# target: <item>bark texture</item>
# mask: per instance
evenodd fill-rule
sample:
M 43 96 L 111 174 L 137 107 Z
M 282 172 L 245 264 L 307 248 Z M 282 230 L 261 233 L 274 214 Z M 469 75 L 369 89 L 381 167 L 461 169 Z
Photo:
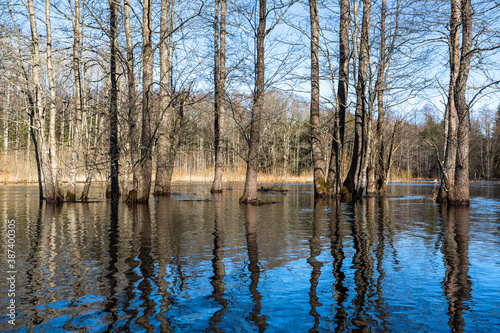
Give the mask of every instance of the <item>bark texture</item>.
M 83 103 L 82 98 L 81 80 L 80 73 L 81 53 L 80 48 L 80 24 L 81 20 L 80 11 L 80 0 L 74 0 L 74 15 L 72 16 L 73 32 L 73 42 L 72 67 L 74 78 L 74 88 L 75 92 L 74 101 L 73 131 L 73 141 L 70 165 L 70 170 L 68 180 L 68 187 L 66 195 L 66 201 L 76 201 L 76 191 L 77 171 L 79 160 L 81 135 L 82 113 L 82 107 Z
M 150 195 L 152 166 L 152 153 L 151 118 L 153 103 L 153 97 L 152 93 L 153 85 L 153 61 L 152 34 L 152 0 L 145 0 L 143 2 L 142 35 L 143 40 L 142 51 L 143 75 L 142 120 L 140 154 L 139 170 L 136 184 L 135 184 L 136 197 L 130 200 L 138 203 L 147 203 Z
M 31 41 L 32 45 L 31 50 L 32 69 L 31 67 L 32 79 L 32 88 L 34 100 L 32 101 L 33 107 L 33 123 L 36 130 L 36 135 L 40 151 L 40 156 L 41 174 L 43 175 L 45 199 L 49 202 L 56 202 L 56 196 L 57 194 L 52 177 L 52 174 L 50 166 L 49 149 L 46 138 L 45 127 L 45 116 L 42 101 L 42 89 L 40 73 L 39 40 L 35 12 L 35 8 L 33 0 L 27 0 L 31 34 Z
M 264 55 L 264 41 L 266 33 L 266 0 L 259 0 L 259 22 L 257 30 L 257 61 L 255 65 L 256 74 L 255 83 L 255 89 L 253 99 L 251 122 L 250 126 L 251 130 L 250 135 L 246 177 L 244 193 L 240 200 L 241 203 L 251 203 L 257 201 L 257 185 L 258 163 L 258 154 L 260 139 L 260 124 L 264 101 L 265 80 L 264 75 L 265 70 Z
M 118 94 L 117 75 L 116 71 L 117 67 L 117 6 L 115 1 L 111 0 L 109 3 L 110 9 L 110 82 L 111 82 L 109 111 L 110 117 L 109 129 L 110 141 L 109 155 L 110 159 L 110 175 L 111 183 L 109 197 L 114 200 L 118 199 L 120 195 L 119 182 L 119 160 L 118 137 Z
M 226 0 L 216 0 L 216 6 L 214 22 L 214 110 L 214 137 L 215 159 L 215 169 L 214 180 L 211 189 L 211 193 L 218 193 L 222 192 L 222 180 L 224 168 L 224 150 L 225 146 L 224 133 L 225 101 L 225 83 L 226 69 L 225 65 L 226 51 L 225 40 L 226 30 L 225 26 L 226 22 Z
M 438 201 L 458 206 L 469 206 L 469 149 L 470 119 L 469 106 L 466 100 L 466 91 L 472 54 L 472 7 L 471 0 L 450 0 L 451 6 L 450 33 L 450 81 L 446 120 L 447 137 L 446 144 L 445 160 L 442 172 L 442 180 Z M 460 27 L 462 32 L 461 47 L 460 44 Z
M 140 154 L 139 150 L 140 128 L 140 119 L 136 99 L 136 88 L 134 68 L 134 51 L 131 26 L 130 7 L 130 0 L 124 0 L 124 23 L 126 43 L 126 48 L 127 88 L 128 120 L 128 133 L 130 157 L 130 162 L 133 180 L 132 181 L 132 189 L 128 194 L 127 201 L 134 202 L 136 197 L 136 189 L 138 186 Z
M 450 194 L 450 190 L 454 187 L 455 181 L 455 176 L 457 152 L 457 111 L 455 101 L 455 93 L 459 67 L 460 67 L 460 28 L 461 24 L 460 19 L 461 12 L 460 5 L 460 0 L 450 0 L 451 7 L 450 24 L 449 49 L 450 79 L 449 83 L 448 98 L 445 115 L 445 155 L 444 159 L 442 179 L 438 197 L 439 201 L 447 201 Z
M 371 0 L 363 0 L 363 7 L 362 24 L 359 51 L 359 56 L 358 75 L 356 87 L 357 102 L 355 116 L 355 134 L 353 154 L 349 171 L 347 178 L 344 182 L 341 195 L 344 201 L 355 200 L 362 195 L 358 188 L 358 183 L 362 160 L 363 144 L 364 121 L 366 112 L 366 87 L 367 71 L 369 56 L 369 31 L 371 15 Z
M 314 171 L 314 192 L 315 198 L 324 197 L 328 195 L 328 188 L 325 182 L 325 166 L 323 154 L 321 147 L 322 135 L 320 125 L 319 99 L 320 95 L 319 86 L 319 19 L 317 1 L 315 0 L 309 0 L 310 19 L 311 31 L 311 91 L 310 114 L 310 126 L 311 146 Z
M 454 192 L 450 201 L 451 204 L 459 206 L 468 206 L 470 202 L 469 199 L 469 149 L 470 119 L 469 106 L 466 100 L 466 91 L 472 53 L 472 9 L 471 0 L 462 0 L 461 9 L 462 35 L 462 43 L 459 69 L 456 83 L 455 102 L 458 118 L 457 141 L 456 171 L 455 174 L 455 185 Z
M 62 191 L 61 185 L 59 181 L 59 173 L 57 161 L 56 132 L 56 93 L 52 57 L 52 41 L 51 24 L 50 1 L 47 0 L 45 9 L 47 40 L 47 77 L 49 85 L 50 96 L 49 117 L 49 134 L 48 141 L 49 153 L 48 157 L 50 165 L 52 180 L 51 189 L 55 192 L 51 192 L 49 197 L 49 193 L 47 193 L 47 201 L 62 202 L 64 199 L 64 194 Z
M 332 189 L 334 194 L 339 195 L 342 183 L 343 166 L 342 161 L 344 153 L 344 143 L 345 121 L 347 106 L 349 75 L 349 37 L 350 5 L 349 0 L 340 0 L 340 17 L 339 40 L 339 70 L 338 93 L 338 97 L 337 101 L 338 105 L 338 113 L 336 123 L 335 140 L 332 145 L 332 156 L 335 157 L 335 164 L 336 170 L 335 177 L 329 185 Z
M 170 147 L 171 143 L 170 136 L 173 108 L 171 107 L 170 88 L 170 74 L 172 65 L 170 61 L 170 54 L 172 51 L 170 48 L 171 33 L 170 28 L 170 14 L 172 1 L 168 0 L 161 0 L 161 7 L 160 32 L 160 90 L 159 95 L 160 121 L 157 140 L 157 167 L 154 194 L 156 196 L 165 196 L 171 194 L 171 172 L 168 171 L 173 168 L 174 161 L 169 158 Z

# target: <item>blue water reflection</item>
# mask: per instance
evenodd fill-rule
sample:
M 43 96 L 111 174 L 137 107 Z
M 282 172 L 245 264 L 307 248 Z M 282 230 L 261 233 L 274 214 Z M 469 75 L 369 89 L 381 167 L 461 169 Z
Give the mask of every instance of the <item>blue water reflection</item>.
M 130 206 L 103 201 L 86 204 L 69 204 L 58 207 L 39 205 L 34 187 L 11 186 L 0 189 L 0 213 L 2 233 L 6 234 L 6 219 L 16 219 L 17 313 L 15 328 L 8 323 L 8 317 L 2 314 L 0 330 L 17 332 L 309 332 L 393 331 L 400 332 L 492 332 L 500 329 L 500 188 L 498 183 L 471 184 L 471 208 L 443 208 L 430 200 L 434 185 L 390 185 L 390 197 L 366 199 L 354 206 L 333 201 L 317 202 L 312 201 L 310 185 L 287 186 L 287 195 L 279 195 L 280 204 L 257 207 L 238 205 L 239 189 L 211 197 L 206 186 L 196 188 L 197 196 L 152 199 L 149 205 Z M 8 285 L 2 281 L 0 293 L 0 308 L 6 309 Z M 3 243 L 0 253 L 6 259 L 7 247 Z M 188 190 L 179 186 L 178 193 Z

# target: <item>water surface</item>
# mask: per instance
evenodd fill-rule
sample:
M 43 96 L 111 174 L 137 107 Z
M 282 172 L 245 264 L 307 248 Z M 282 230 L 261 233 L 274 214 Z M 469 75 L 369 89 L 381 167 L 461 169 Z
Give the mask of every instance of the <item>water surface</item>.
M 443 208 L 429 200 L 435 184 L 399 184 L 390 186 L 391 197 L 366 199 L 356 205 L 313 201 L 311 185 L 286 186 L 287 195 L 267 193 L 264 197 L 282 203 L 249 208 L 238 204 L 241 187 L 216 196 L 209 195 L 209 186 L 179 186 L 174 190 L 182 194 L 171 198 L 151 199 L 150 205 L 130 206 L 101 201 L 87 204 L 68 204 L 58 207 L 39 205 L 36 186 L 5 186 L 0 189 L 0 227 L 4 236 L 0 252 L 3 276 L 0 285 L 0 331 L 37 332 L 260 332 L 349 332 L 354 331 L 393 332 L 500 332 L 500 183 L 478 183 L 471 185 L 471 208 Z M 9 303 L 7 278 L 7 219 L 16 219 L 16 326 L 9 325 L 6 308 Z

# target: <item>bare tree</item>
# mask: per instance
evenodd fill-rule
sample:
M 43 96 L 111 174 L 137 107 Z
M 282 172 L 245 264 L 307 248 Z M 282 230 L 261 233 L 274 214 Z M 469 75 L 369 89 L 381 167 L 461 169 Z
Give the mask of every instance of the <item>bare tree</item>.
M 325 183 L 325 165 L 321 146 L 322 136 L 320 124 L 320 103 L 319 99 L 320 95 L 319 86 L 319 34 L 320 28 L 319 23 L 318 6 L 316 0 L 309 0 L 309 6 L 311 33 L 311 92 L 310 115 L 310 124 L 311 146 L 314 171 L 314 198 L 327 196 L 328 192 L 328 188 Z
M 133 178 L 133 188 L 128 195 L 127 201 L 132 202 L 136 201 L 137 194 L 136 190 L 138 186 L 139 178 L 139 168 L 140 156 L 139 146 L 140 132 L 138 127 L 140 123 L 139 112 L 138 113 L 137 102 L 135 77 L 134 68 L 134 46 L 132 37 L 131 18 L 131 11 L 130 0 L 124 0 L 124 26 L 126 41 L 126 61 L 127 83 L 128 124 L 129 136 L 129 142 L 130 159 Z
M 68 180 L 68 187 L 66 195 L 66 201 L 76 201 L 76 191 L 77 171 L 79 160 L 81 136 L 83 99 L 81 85 L 80 67 L 81 59 L 81 38 L 80 33 L 81 25 L 80 0 L 74 0 L 74 9 L 72 12 L 73 40 L 72 68 L 74 77 L 74 88 L 75 94 L 74 98 L 73 137 L 73 141 L 70 165 L 70 170 Z
M 28 0 L 28 6 L 31 36 L 31 53 L 32 67 L 31 71 L 32 75 L 33 95 L 33 124 L 35 127 L 37 134 L 37 139 L 40 149 L 41 170 L 43 175 L 45 191 L 45 198 L 47 202 L 57 202 L 57 195 L 56 188 L 54 183 L 50 166 L 50 155 L 48 145 L 46 141 L 45 124 L 45 117 L 44 108 L 42 102 L 42 89 L 40 73 L 39 39 L 36 20 L 35 8 L 33 0 Z
M 171 180 L 174 160 L 169 159 L 170 144 L 173 144 L 170 140 L 170 134 L 173 108 L 171 106 L 171 89 L 170 85 L 172 64 L 170 55 L 173 51 L 172 46 L 172 33 L 171 29 L 172 23 L 171 21 L 174 8 L 174 3 L 170 0 L 161 0 L 160 39 L 160 88 L 159 95 L 160 121 L 158 130 L 157 145 L 157 167 L 154 194 L 155 196 L 170 195 L 171 191 Z
M 340 17 L 339 40 L 339 70 L 337 107 L 337 111 L 335 117 L 334 139 L 332 143 L 332 150 L 330 166 L 335 165 L 335 177 L 330 177 L 329 186 L 334 195 L 338 195 L 342 184 L 343 165 L 342 160 L 344 152 L 345 124 L 347 105 L 349 78 L 349 35 L 350 7 L 349 0 L 340 0 Z M 334 159 L 334 164 L 332 159 Z
M 448 95 L 448 100 L 445 113 L 445 153 L 441 186 L 438 201 L 447 200 L 449 190 L 455 185 L 455 176 L 457 149 L 457 111 L 455 103 L 455 97 L 456 83 L 460 62 L 460 28 L 461 24 L 460 19 L 461 12 L 460 5 L 460 0 L 450 0 L 451 7 L 449 45 L 449 55 L 450 77 Z
M 257 59 L 255 65 L 256 76 L 255 77 L 255 90 L 253 96 L 252 113 L 250 129 L 250 135 L 245 186 L 243 195 L 240 199 L 240 203 L 251 203 L 257 201 L 257 184 L 258 162 L 258 154 L 260 138 L 260 124 L 264 101 L 265 78 L 264 73 L 265 69 L 264 56 L 264 42 L 266 34 L 266 17 L 267 15 L 266 0 L 259 0 L 259 22 L 257 30 Z
M 120 195 L 119 182 L 119 158 L 118 135 L 118 95 L 117 70 L 117 4 L 115 0 L 109 0 L 110 18 L 109 28 L 110 46 L 110 81 L 111 85 L 110 94 L 109 115 L 110 119 L 109 126 L 109 136 L 110 144 L 109 148 L 111 185 L 110 190 L 109 197 L 114 200 L 118 199 Z
M 470 117 L 469 106 L 466 100 L 466 93 L 467 83 L 472 55 L 472 7 L 471 0 L 462 0 L 461 5 L 462 43 L 461 47 L 460 62 L 456 81 L 455 94 L 455 104 L 457 111 L 458 120 L 457 137 L 457 148 L 455 180 L 455 189 L 450 201 L 454 205 L 469 205 L 469 146 L 470 124 Z
M 356 92 L 357 100 L 355 116 L 355 134 L 353 154 L 349 171 L 347 178 L 344 182 L 341 194 L 345 200 L 355 199 L 362 195 L 362 189 L 358 188 L 358 184 L 359 176 L 362 164 L 363 143 L 363 134 L 366 122 L 366 92 L 367 70 L 368 65 L 370 48 L 369 39 L 369 33 L 371 14 L 371 0 L 363 0 L 363 7 L 362 24 L 360 41 L 359 54 L 358 77 L 356 87 Z
M 55 193 L 55 201 L 60 202 L 64 200 L 64 194 L 59 182 L 59 172 L 57 162 L 56 137 L 56 92 L 54 78 L 52 59 L 52 38 L 51 23 L 50 0 L 46 0 L 45 7 L 47 42 L 47 74 L 50 93 L 49 136 L 49 155 L 48 157 L 50 161 L 52 180 Z
M 136 187 L 136 197 L 134 201 L 140 203 L 148 202 L 149 198 L 151 185 L 152 161 L 152 144 L 151 121 L 153 102 L 153 64 L 152 29 L 152 0 L 143 0 L 142 33 L 143 42 L 142 51 L 142 59 L 143 75 L 142 82 L 143 86 L 142 107 L 142 121 L 140 154 L 140 168 L 138 180 Z
M 214 179 L 211 190 L 212 194 L 222 192 L 222 181 L 224 166 L 224 157 L 225 133 L 224 128 L 225 106 L 225 91 L 226 69 L 225 65 L 226 51 L 225 39 L 226 33 L 226 0 L 215 0 L 214 35 L 214 121 L 214 140 L 215 162 L 215 170 Z

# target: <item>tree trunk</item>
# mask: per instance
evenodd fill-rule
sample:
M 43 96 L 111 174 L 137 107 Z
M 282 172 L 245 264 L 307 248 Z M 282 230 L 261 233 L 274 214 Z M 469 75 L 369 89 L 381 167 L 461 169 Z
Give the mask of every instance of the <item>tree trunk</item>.
M 66 195 L 66 201 L 76 201 L 76 183 L 77 171 L 79 160 L 79 155 L 81 136 L 80 138 L 81 129 L 82 105 L 83 105 L 81 89 L 80 66 L 81 59 L 80 44 L 80 0 L 75 0 L 74 5 L 73 27 L 74 40 L 73 41 L 73 51 L 72 68 L 74 75 L 75 93 L 74 116 L 73 128 L 74 132 L 71 159 L 70 164 L 70 170 L 68 180 L 68 187 Z
M 152 93 L 153 85 L 153 65 L 152 30 L 152 0 L 145 0 L 143 3 L 143 19 L 142 23 L 143 51 L 142 50 L 143 78 L 142 121 L 141 137 L 140 158 L 138 177 L 136 187 L 136 197 L 134 201 L 138 203 L 147 203 L 150 195 L 152 166 L 152 156 L 151 151 L 152 147 L 151 126 L 151 118 L 153 103 L 153 97 Z
M 257 185 L 258 163 L 258 154 L 260 139 L 260 124 L 264 101 L 265 78 L 264 75 L 265 68 L 264 57 L 264 41 L 266 33 L 266 0 L 259 0 L 259 24 L 257 30 L 257 60 L 255 66 L 256 75 L 255 80 L 255 90 L 253 100 L 252 114 L 250 128 L 251 128 L 248 154 L 246 178 L 244 192 L 240 200 L 241 203 L 254 203 L 257 199 Z
M 315 198 L 324 197 L 328 195 L 328 188 L 325 183 L 325 168 L 323 154 L 321 147 L 322 136 L 320 125 L 320 107 L 319 98 L 320 98 L 319 83 L 319 20 L 317 0 L 309 0 L 310 19 L 311 31 L 311 91 L 310 114 L 310 124 L 311 146 L 314 171 L 314 194 Z
M 118 97 L 117 76 L 116 72 L 117 66 L 117 61 L 116 57 L 117 49 L 117 6 L 115 0 L 109 1 L 110 11 L 110 79 L 111 83 L 109 111 L 110 115 L 109 131 L 110 139 L 109 155 L 110 161 L 110 172 L 111 186 L 109 196 L 112 200 L 116 200 L 120 197 L 119 182 L 119 158 L 118 135 Z
M 224 166 L 224 155 L 225 139 L 224 135 L 225 91 L 225 78 L 226 74 L 225 61 L 225 37 L 226 31 L 225 27 L 226 17 L 226 0 L 216 0 L 216 7 L 214 25 L 214 34 L 215 46 L 214 59 L 215 63 L 214 68 L 214 87 L 215 92 L 214 100 L 215 104 L 214 135 L 215 165 L 215 172 L 214 179 L 211 190 L 212 193 L 218 193 L 222 192 L 222 181 Z M 220 25 L 219 22 L 219 4 L 220 6 Z
M 7 93 L 6 91 L 7 96 L 5 105 L 3 109 L 4 110 L 3 121 L 3 137 L 4 151 L 5 157 L 3 158 L 6 158 L 9 147 L 9 124 L 8 117 L 9 119 L 10 101 L 11 101 L 10 94 L 10 89 L 7 88 Z
M 40 146 L 40 155 L 41 169 L 43 176 L 45 188 L 45 197 L 48 202 L 57 202 L 57 194 L 52 177 L 52 174 L 50 166 L 49 149 L 46 141 L 44 109 L 42 103 L 42 88 L 40 74 L 39 40 L 37 28 L 34 3 L 33 0 L 28 0 L 28 8 L 30 19 L 30 24 L 32 48 L 32 80 L 34 95 L 33 107 L 34 111 L 33 114 L 34 126 L 36 130 L 38 143 Z M 39 193 L 43 196 L 43 192 Z
M 385 113 L 383 99 L 384 101 L 384 90 L 385 86 L 384 82 L 385 74 L 385 69 L 387 61 L 386 58 L 386 39 L 385 35 L 386 7 L 386 0 L 382 0 L 381 9 L 380 43 L 380 51 L 377 77 L 375 85 L 375 92 L 377 95 L 377 105 L 378 115 L 376 133 L 376 139 L 378 146 L 378 153 L 376 161 L 376 190 L 380 195 L 384 195 L 387 189 L 387 166 L 385 157 L 386 153 L 385 151 L 384 132 Z
M 180 144 L 180 135 L 182 123 L 184 117 L 185 109 L 185 104 L 190 92 L 190 86 L 188 92 L 183 91 L 181 94 L 181 99 L 178 113 L 176 117 L 174 125 L 172 130 L 170 133 L 170 144 L 168 148 L 168 154 L 167 158 L 169 162 L 167 166 L 166 181 L 166 185 L 170 191 L 172 178 L 178 148 Z
M 349 75 L 349 37 L 350 5 L 349 0 L 340 0 L 340 18 L 339 41 L 339 71 L 338 92 L 338 97 L 337 101 L 338 105 L 338 113 L 336 117 L 336 123 L 335 140 L 332 146 L 332 154 L 335 158 L 336 175 L 335 180 L 335 184 L 329 184 L 329 186 L 333 188 L 333 193 L 338 195 L 341 187 L 343 170 L 342 157 L 344 153 L 344 143 L 345 121 L 347 106 Z
M 359 55 L 358 78 L 356 88 L 357 102 L 355 116 L 355 134 L 353 154 L 349 171 L 347 178 L 344 182 L 341 195 L 342 194 L 343 200 L 355 200 L 363 193 L 358 193 L 358 185 L 359 175 L 361 167 L 363 146 L 363 122 L 366 111 L 366 86 L 367 70 L 369 55 L 369 32 L 371 13 L 371 0 L 363 0 L 363 10 L 361 36 Z
M 458 120 L 457 139 L 457 150 L 455 180 L 455 186 L 450 203 L 454 205 L 465 206 L 469 206 L 469 147 L 470 119 L 469 106 L 466 100 L 466 90 L 472 54 L 472 9 L 471 0 L 462 0 L 461 14 L 462 30 L 462 43 L 459 69 L 455 89 L 455 104 L 457 111 Z
M 50 94 L 50 99 L 49 132 L 49 140 L 48 144 L 49 150 L 49 157 L 52 178 L 55 194 L 55 202 L 61 202 L 64 200 L 64 194 L 59 182 L 59 173 L 57 163 L 56 134 L 56 94 L 53 70 L 52 61 L 52 37 L 51 30 L 50 7 L 50 1 L 46 0 L 46 21 L 47 43 L 47 71 Z
M 140 122 L 138 110 L 136 103 L 136 91 L 134 67 L 134 50 L 132 36 L 130 10 L 130 0 L 124 0 L 124 20 L 126 44 L 126 50 L 127 58 L 126 62 L 127 74 L 127 92 L 128 114 L 129 145 L 130 155 L 130 161 L 133 178 L 133 188 L 128 195 L 127 201 L 131 202 L 135 202 L 137 194 L 136 189 L 138 185 L 139 174 L 139 162 L 140 158 L 139 153 L 139 126 Z
M 460 62 L 460 0 L 450 0 L 451 6 L 450 29 L 449 46 L 450 80 L 449 84 L 448 101 L 445 114 L 445 153 L 442 178 L 438 198 L 439 201 L 444 202 L 448 200 L 450 195 L 450 190 L 454 187 L 455 179 L 456 160 L 457 152 L 457 111 L 455 103 L 455 96 L 456 84 Z
M 169 54 L 170 50 L 169 45 L 171 31 L 170 30 L 170 19 L 171 1 L 167 0 L 161 0 L 160 44 L 160 88 L 159 97 L 160 119 L 157 142 L 157 167 L 154 194 L 156 196 L 163 196 L 171 194 L 171 190 L 168 171 L 170 163 L 172 170 L 174 161 L 169 159 L 170 141 L 170 134 L 172 118 L 172 108 L 170 104 L 171 100 L 170 95 L 170 76 L 171 66 Z

